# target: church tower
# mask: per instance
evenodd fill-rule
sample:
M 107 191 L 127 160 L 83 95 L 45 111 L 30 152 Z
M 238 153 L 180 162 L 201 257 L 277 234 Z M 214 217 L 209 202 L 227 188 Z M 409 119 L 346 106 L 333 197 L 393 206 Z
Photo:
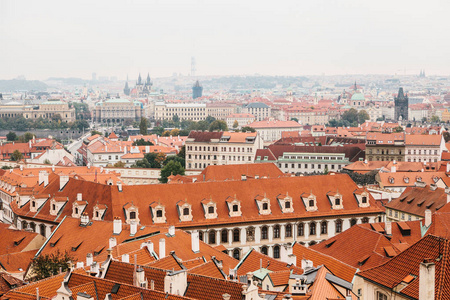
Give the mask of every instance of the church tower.
M 130 89 L 128 83 L 128 77 L 127 75 L 127 80 L 125 84 L 124 90 L 123 91 L 125 95 L 129 96 L 130 94 Z
M 395 104 L 395 119 L 396 121 L 403 120 L 408 120 L 408 104 L 409 100 L 407 95 L 405 95 L 402 87 L 400 87 L 399 90 L 397 97 L 396 96 L 394 100 Z
M 193 99 L 195 99 L 203 96 L 202 95 L 203 88 L 200 84 L 198 80 L 197 80 L 193 87 L 192 86 L 193 95 Z

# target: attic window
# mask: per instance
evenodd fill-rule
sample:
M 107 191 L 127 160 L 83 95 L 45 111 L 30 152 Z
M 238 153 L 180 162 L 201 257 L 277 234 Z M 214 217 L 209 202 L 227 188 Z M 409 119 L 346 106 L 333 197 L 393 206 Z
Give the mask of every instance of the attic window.
M 82 243 L 81 241 L 77 246 L 71 248 L 73 252 L 74 251 L 75 252 L 76 250 L 77 252 L 77 250 L 80 246 Z
M 137 212 L 134 211 L 130 212 L 130 218 L 131 220 L 135 220 L 136 218 L 136 213 Z
M 214 214 L 214 205 L 213 207 L 212 205 L 208 207 L 208 213 L 210 214 Z
M 232 208 L 233 208 L 233 212 L 238 212 L 239 210 L 239 206 L 236 204 L 234 204 Z
M 309 207 L 314 207 L 314 199 L 310 199 L 309 202 Z
M 52 204 L 52 210 L 55 211 L 56 209 L 56 205 L 54 204 Z
M 367 198 L 368 197 L 364 196 L 362 198 L 362 203 L 365 204 L 367 203 Z
M 57 243 L 58 243 L 62 236 L 58 238 L 55 242 L 51 243 L 50 244 L 51 247 L 55 247 Z
M 189 208 L 184 208 L 183 210 L 183 214 L 184 216 L 188 216 L 189 214 Z
M 22 239 L 15 241 L 14 240 L 14 245 L 17 246 L 26 238 L 24 236 Z
M 268 203 L 263 203 L 262 208 L 264 210 L 268 210 Z
M 326 244 L 325 243 L 325 247 L 328 248 L 332 246 L 336 241 L 337 240 L 334 240 L 330 242 Z
M 161 209 L 158 209 L 156 212 L 156 214 L 157 218 L 161 218 L 163 215 L 163 213 Z
M 112 288 L 111 291 L 112 294 L 117 294 L 119 290 L 120 286 L 121 285 L 116 283 Z
M 341 201 L 341 199 L 337 197 L 336 199 L 335 197 L 335 205 L 338 206 L 340 205 Z
M 288 209 L 292 206 L 291 205 L 290 201 L 286 201 L 285 204 L 285 209 Z

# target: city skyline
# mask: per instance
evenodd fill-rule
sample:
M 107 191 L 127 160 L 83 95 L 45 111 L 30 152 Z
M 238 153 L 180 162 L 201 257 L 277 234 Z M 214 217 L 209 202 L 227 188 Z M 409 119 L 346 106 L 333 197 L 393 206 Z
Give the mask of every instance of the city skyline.
M 11 79 L 22 75 L 29 79 L 45 80 L 50 77 L 73 77 L 90 78 L 94 71 L 99 76 L 116 76 L 121 79 L 128 75 L 149 73 L 153 77 L 167 77 L 174 73 L 188 75 L 191 68 L 191 56 L 196 58 L 197 76 L 251 75 L 255 74 L 296 76 L 300 75 L 375 74 L 417 74 L 424 69 L 428 75 L 436 74 L 447 76 L 450 65 L 450 60 L 446 54 L 448 43 L 440 33 L 450 30 L 450 24 L 446 23 L 445 14 L 450 4 L 443 1 L 429 1 L 425 7 L 418 1 L 380 1 L 376 3 L 361 3 L 357 1 L 320 1 L 312 3 L 253 1 L 218 2 L 210 3 L 199 0 L 195 1 L 144 2 L 136 1 L 113 3 L 101 1 L 92 2 L 82 1 L 68 4 L 50 1 L 36 3 L 31 1 L 20 2 L 4 1 L 0 3 L 0 32 L 3 42 L 0 79 Z

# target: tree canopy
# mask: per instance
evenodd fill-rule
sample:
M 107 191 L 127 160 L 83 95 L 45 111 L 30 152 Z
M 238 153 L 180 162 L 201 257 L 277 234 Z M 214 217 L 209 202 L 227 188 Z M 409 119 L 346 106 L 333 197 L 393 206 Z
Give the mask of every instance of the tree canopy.
M 66 252 L 63 253 L 58 250 L 54 253 L 50 254 L 41 255 L 33 259 L 31 266 L 34 276 L 34 280 L 40 280 L 55 275 L 59 274 L 60 271 L 64 272 L 68 270 L 69 264 L 74 258 Z
M 173 160 L 172 160 L 168 162 L 166 166 L 164 166 L 161 170 L 161 176 L 158 180 L 162 183 L 167 183 L 168 179 L 169 176 L 174 175 L 183 175 L 185 174 L 185 170 L 182 166 L 180 162 Z
M 212 122 L 209 127 L 209 131 L 217 131 L 215 130 L 223 131 L 227 131 L 228 129 L 226 122 L 222 120 L 216 120 Z
M 140 131 L 140 134 L 145 135 L 149 134 L 148 133 L 148 122 L 146 118 L 142 117 L 140 121 L 139 127 Z

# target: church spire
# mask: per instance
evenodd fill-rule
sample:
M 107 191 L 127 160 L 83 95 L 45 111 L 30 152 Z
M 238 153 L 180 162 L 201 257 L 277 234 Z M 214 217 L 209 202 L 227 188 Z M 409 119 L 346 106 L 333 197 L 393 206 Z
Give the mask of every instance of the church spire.
M 142 84 L 142 80 L 140 72 L 139 75 L 137 85 L 141 85 Z

